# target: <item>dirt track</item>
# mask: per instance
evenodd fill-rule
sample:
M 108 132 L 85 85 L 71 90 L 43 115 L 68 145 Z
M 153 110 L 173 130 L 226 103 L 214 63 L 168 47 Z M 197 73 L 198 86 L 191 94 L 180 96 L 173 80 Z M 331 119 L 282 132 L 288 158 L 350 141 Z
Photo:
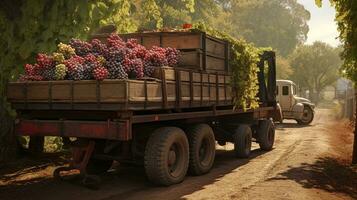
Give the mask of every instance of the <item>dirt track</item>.
M 357 170 L 346 166 L 346 158 L 350 158 L 352 135 L 343 123 L 335 122 L 329 110 L 319 109 L 311 126 L 301 127 L 292 122 L 277 126 L 275 150 L 268 152 L 261 152 L 255 144 L 251 159 L 235 159 L 231 151 L 231 146 L 219 147 L 214 168 L 209 174 L 198 177 L 187 177 L 183 183 L 169 187 L 156 187 L 150 184 L 146 179 L 142 168 L 128 168 L 120 167 L 102 176 L 103 183 L 99 190 L 88 190 L 79 185 L 79 181 L 62 182 L 51 179 L 52 166 L 44 165 L 38 169 L 24 170 L 0 175 L 0 200 L 11 199 L 103 199 L 107 200 L 126 199 L 305 199 L 357 199 Z

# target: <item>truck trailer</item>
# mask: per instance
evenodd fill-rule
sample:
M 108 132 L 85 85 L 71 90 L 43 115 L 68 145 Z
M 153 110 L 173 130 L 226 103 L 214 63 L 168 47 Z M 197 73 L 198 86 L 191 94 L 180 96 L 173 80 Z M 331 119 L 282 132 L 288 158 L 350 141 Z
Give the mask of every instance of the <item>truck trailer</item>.
M 113 160 L 122 163 L 136 163 L 144 166 L 148 179 L 159 185 L 172 185 L 183 181 L 187 173 L 194 175 L 202 175 L 210 171 L 214 162 L 216 144 L 224 145 L 228 142 L 234 143 L 234 153 L 237 158 L 246 158 L 250 156 L 252 142 L 257 142 L 263 151 L 273 150 L 275 131 L 274 120 L 281 121 L 281 115 L 276 99 L 275 53 L 271 51 L 264 52 L 258 65 L 260 69 L 258 73 L 259 91 L 257 95 L 259 99 L 259 107 L 254 109 L 235 108 L 233 104 L 231 77 L 231 70 L 229 66 L 229 43 L 203 33 L 156 32 L 122 35 L 123 39 L 135 37 L 145 46 L 168 46 L 180 49 L 183 55 L 180 62 L 185 64 L 173 68 L 165 67 L 156 69 L 154 78 L 139 80 L 107 80 L 99 81 L 93 80 L 73 81 L 69 80 L 53 81 L 10 82 L 7 89 L 8 100 L 18 113 L 15 128 L 15 134 L 25 136 L 56 136 L 70 139 L 72 152 L 71 166 L 55 169 L 54 177 L 61 177 L 61 171 L 76 169 L 86 178 L 105 172 L 112 166 Z

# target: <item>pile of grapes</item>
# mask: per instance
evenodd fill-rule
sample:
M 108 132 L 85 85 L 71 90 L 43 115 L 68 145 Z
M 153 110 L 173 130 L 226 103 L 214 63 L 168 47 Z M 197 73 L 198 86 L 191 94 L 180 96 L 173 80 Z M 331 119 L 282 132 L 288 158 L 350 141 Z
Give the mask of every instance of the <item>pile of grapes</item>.
M 144 77 L 151 77 L 156 67 L 169 66 L 174 67 L 178 64 L 179 52 L 177 49 L 171 48 L 152 47 L 151 49 L 147 49 L 143 46 L 137 43 L 136 39 L 130 39 L 124 42 L 117 34 L 112 34 L 107 38 L 107 42 L 104 43 L 97 39 L 87 42 L 77 39 L 70 40 L 69 44 L 60 43 L 56 51 L 50 55 L 44 54 L 38 54 L 36 59 L 37 64 L 25 64 L 25 74 L 20 77 L 20 81 L 62 80 L 88 80 L 119 79 L 140 79 Z

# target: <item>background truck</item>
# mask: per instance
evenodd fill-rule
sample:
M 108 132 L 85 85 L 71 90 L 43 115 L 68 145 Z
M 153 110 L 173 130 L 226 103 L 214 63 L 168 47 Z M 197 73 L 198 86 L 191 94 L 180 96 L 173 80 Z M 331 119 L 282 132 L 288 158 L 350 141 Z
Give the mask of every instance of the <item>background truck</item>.
M 265 52 L 261 57 L 259 77 L 259 92 L 260 106 L 253 110 L 233 109 L 230 79 L 231 75 L 228 63 L 228 43 L 203 33 L 159 32 L 123 35 L 123 38 L 136 38 L 145 46 L 153 45 L 174 47 L 182 50 L 181 67 L 169 68 L 159 68 L 155 73 L 157 78 L 140 80 L 66 81 L 13 82 L 8 85 L 8 99 L 19 115 L 15 128 L 15 134 L 29 136 L 57 136 L 71 139 L 72 157 L 70 166 L 59 168 L 54 172 L 55 177 L 60 177 L 62 170 L 77 169 L 86 177 L 107 171 L 115 160 L 119 162 L 142 164 L 149 180 L 160 185 L 169 185 L 181 182 L 188 172 L 194 175 L 201 175 L 209 172 L 214 162 L 216 141 L 222 146 L 229 142 L 234 143 L 234 150 L 236 157 L 243 158 L 249 157 L 252 142 L 257 142 L 265 152 L 273 149 L 275 131 L 273 119 L 278 114 L 275 92 L 276 85 L 275 72 L 275 52 Z M 268 63 L 268 69 L 263 63 Z
M 310 124 L 313 120 L 314 116 L 314 109 L 315 105 L 308 99 L 297 96 L 297 88 L 294 82 L 287 80 L 277 80 L 277 85 L 276 89 L 277 97 L 277 101 L 281 107 L 283 119 L 292 119 L 296 120 L 299 124 L 306 125 Z

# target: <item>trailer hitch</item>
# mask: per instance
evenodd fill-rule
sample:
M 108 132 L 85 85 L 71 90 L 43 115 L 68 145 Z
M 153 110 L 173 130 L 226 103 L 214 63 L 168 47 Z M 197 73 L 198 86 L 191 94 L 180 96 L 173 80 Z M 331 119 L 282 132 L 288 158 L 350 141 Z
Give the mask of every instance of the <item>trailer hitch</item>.
M 74 170 L 79 170 L 80 172 L 79 176 L 81 177 L 81 183 L 86 187 L 92 189 L 98 189 L 99 184 L 101 181 L 100 177 L 96 175 L 88 174 L 86 169 L 89 161 L 92 156 L 95 146 L 95 141 L 93 140 L 78 139 L 70 144 L 71 145 L 72 157 L 71 161 L 69 166 L 61 167 L 56 168 L 53 173 L 54 178 L 60 180 L 69 180 L 60 174 L 63 172 Z

